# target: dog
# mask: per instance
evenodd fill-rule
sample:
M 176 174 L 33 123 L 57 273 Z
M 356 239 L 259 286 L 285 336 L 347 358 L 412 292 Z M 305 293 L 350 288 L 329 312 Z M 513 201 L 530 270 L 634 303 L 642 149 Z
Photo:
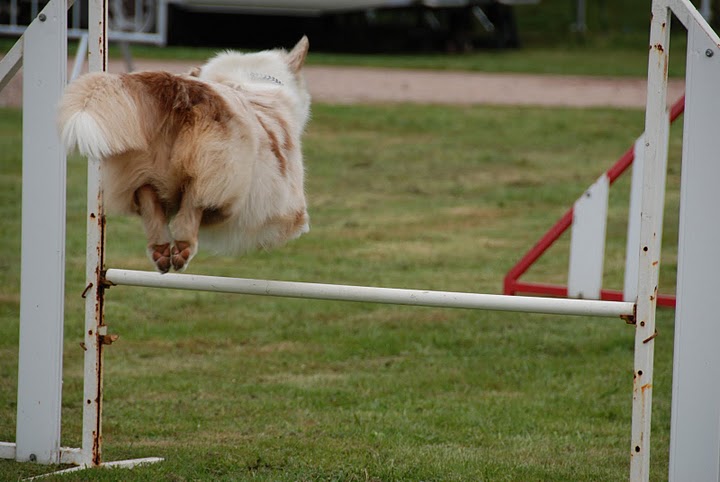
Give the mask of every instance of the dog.
M 82 76 L 65 89 L 58 108 L 58 121 L 61 140 L 69 152 L 76 148 L 85 156 L 101 160 L 104 203 L 109 213 L 138 214 L 142 220 L 147 239 L 147 254 L 159 273 L 185 270 L 197 251 L 200 240 L 218 252 L 241 255 L 252 250 L 276 247 L 309 231 L 309 218 L 306 205 L 301 137 L 310 114 L 310 96 L 301 72 L 310 46 L 307 37 L 303 37 L 289 52 L 279 49 L 246 54 L 226 51 L 185 75 L 154 71 L 124 74 L 92 73 Z

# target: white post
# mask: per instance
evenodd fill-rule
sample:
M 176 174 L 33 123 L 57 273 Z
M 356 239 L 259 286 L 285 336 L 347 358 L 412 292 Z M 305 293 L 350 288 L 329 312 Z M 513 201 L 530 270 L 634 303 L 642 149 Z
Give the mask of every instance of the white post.
M 608 175 L 604 174 L 574 203 L 569 260 L 568 283 L 568 296 L 574 298 L 592 299 L 599 300 L 601 295 L 606 234 L 609 188 Z
M 88 159 L 87 226 L 86 289 L 85 293 L 86 299 L 84 342 L 85 350 L 82 449 L 83 465 L 99 465 L 101 461 L 103 374 L 103 339 L 105 327 L 103 319 L 104 311 L 104 294 L 102 274 L 104 259 L 104 229 L 105 221 L 100 184 L 100 175 L 101 163 L 96 159 Z M 89 0 L 89 72 L 107 71 L 107 0 Z
M 632 170 L 628 216 L 628 220 L 624 277 L 623 298 L 626 301 L 635 301 L 637 297 L 638 269 L 639 261 L 640 225 L 641 214 L 640 205 L 640 201 L 642 190 L 645 142 L 645 135 L 643 134 L 636 141 L 634 145 L 634 158 L 632 166 Z
M 66 82 L 66 6 L 64 1 L 51 1 L 28 27 L 24 36 L 23 111 L 22 240 L 19 368 L 16 437 L 16 460 L 50 464 L 59 462 L 60 458 L 64 296 L 66 156 L 56 133 L 55 109 Z
M 665 143 L 663 138 L 666 124 L 667 74 L 670 21 L 670 14 L 667 4 L 659 0 L 653 0 L 648 69 L 648 88 L 645 127 L 645 143 L 640 222 L 639 256 L 636 324 L 634 361 L 631 448 L 631 467 L 630 480 L 635 481 L 649 481 L 651 414 L 656 305 L 660 254 L 658 238 L 661 234 L 658 218 L 663 206 L 657 204 L 660 198 L 657 191 L 664 189 L 662 172 Z
M 676 309 L 669 480 L 674 481 L 720 480 L 720 384 L 717 377 L 720 372 L 720 351 L 717 346 L 720 335 L 717 293 L 720 258 L 715 251 L 720 244 L 720 229 L 716 210 L 720 204 L 720 190 L 717 183 L 720 178 L 720 137 L 717 132 L 720 121 L 720 99 L 716 93 L 720 84 L 720 39 L 706 25 L 703 32 L 703 20 L 691 15 L 687 24 L 688 35 L 685 109 L 678 254 L 677 304 Z

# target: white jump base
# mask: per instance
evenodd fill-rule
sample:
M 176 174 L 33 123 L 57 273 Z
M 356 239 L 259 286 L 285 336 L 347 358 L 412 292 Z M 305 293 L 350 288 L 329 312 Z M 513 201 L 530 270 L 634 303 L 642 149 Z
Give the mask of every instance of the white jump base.
M 108 269 L 104 278 L 109 285 L 121 285 L 201 291 L 210 291 L 239 294 L 311 299 L 363 302 L 434 307 L 456 308 L 566 315 L 633 318 L 634 303 L 588 300 L 531 297 L 440 291 L 375 287 L 237 278 L 170 273 L 162 274 L 151 272 L 117 269 Z

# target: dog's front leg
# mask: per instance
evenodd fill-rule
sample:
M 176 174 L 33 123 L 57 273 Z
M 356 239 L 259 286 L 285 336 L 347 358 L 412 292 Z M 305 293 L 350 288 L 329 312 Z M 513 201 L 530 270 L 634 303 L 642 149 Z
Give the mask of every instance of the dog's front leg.
M 145 184 L 135 191 L 135 199 L 137 206 L 137 210 L 142 219 L 148 242 L 147 247 L 147 252 L 148 256 L 160 273 L 165 273 L 170 270 L 171 262 L 171 238 L 168 229 L 168 224 L 166 215 L 155 188 L 148 184 Z
M 190 188 L 184 192 L 179 211 L 171 223 L 171 229 L 174 239 L 171 253 L 171 260 L 173 268 L 178 271 L 183 271 L 187 268 L 189 261 L 193 258 L 197 251 L 198 247 L 198 233 L 202 217 L 203 209 L 196 206 L 195 200 Z

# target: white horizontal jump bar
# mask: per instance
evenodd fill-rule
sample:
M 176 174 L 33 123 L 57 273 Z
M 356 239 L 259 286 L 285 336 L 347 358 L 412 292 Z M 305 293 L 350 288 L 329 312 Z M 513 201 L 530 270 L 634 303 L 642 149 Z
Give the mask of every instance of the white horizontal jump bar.
M 182 274 L 163 274 L 142 271 L 115 269 L 108 269 L 104 278 L 114 285 L 124 285 L 208 291 L 269 296 L 334 300 L 442 307 L 555 314 L 611 317 L 632 316 L 634 312 L 634 303 L 626 302 L 531 297 L 404 289 L 281 281 L 262 280 Z

